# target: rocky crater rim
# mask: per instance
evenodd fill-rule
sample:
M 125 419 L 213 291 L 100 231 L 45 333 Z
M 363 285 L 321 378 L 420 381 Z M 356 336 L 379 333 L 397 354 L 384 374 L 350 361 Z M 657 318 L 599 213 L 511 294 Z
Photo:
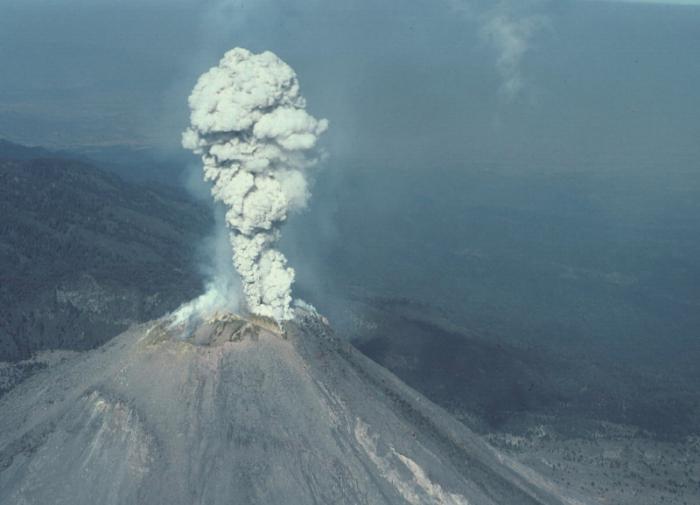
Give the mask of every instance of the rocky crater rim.
M 271 318 L 249 313 L 238 313 L 227 311 L 218 311 L 206 316 L 195 316 L 183 321 L 179 321 L 169 316 L 160 319 L 147 331 L 144 343 L 148 345 L 157 345 L 169 341 L 173 341 L 200 347 L 216 347 L 232 342 L 257 341 L 263 336 L 271 336 L 287 340 L 290 331 L 295 327 L 314 322 L 329 326 L 328 320 L 317 313 L 298 308 L 296 308 L 296 320 L 280 323 Z

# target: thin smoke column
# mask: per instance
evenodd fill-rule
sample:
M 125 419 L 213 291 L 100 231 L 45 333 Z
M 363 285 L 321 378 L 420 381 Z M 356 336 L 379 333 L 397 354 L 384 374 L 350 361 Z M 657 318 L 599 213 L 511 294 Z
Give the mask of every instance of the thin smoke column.
M 328 127 L 327 120 L 314 118 L 304 110 L 306 105 L 294 70 L 270 51 L 256 54 L 239 47 L 226 52 L 219 64 L 200 76 L 189 98 L 191 126 L 183 133 L 182 145 L 202 156 L 204 179 L 212 183 L 211 191 L 215 200 L 223 202 L 227 206 L 226 219 L 233 251 L 233 262 L 242 279 L 248 308 L 251 312 L 283 321 L 293 318 L 291 290 L 294 279 L 294 270 L 288 266 L 285 256 L 274 247 L 289 212 L 305 207 L 309 194 L 306 171 L 318 161 L 311 155 L 319 137 Z

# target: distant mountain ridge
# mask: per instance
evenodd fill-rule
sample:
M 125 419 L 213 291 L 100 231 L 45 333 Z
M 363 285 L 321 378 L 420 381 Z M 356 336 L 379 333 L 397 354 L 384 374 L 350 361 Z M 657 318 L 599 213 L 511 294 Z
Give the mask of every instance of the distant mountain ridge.
M 61 154 L 39 147 L 30 147 L 14 143 L 4 139 L 0 138 L 0 159 L 10 159 L 23 160 L 39 158 L 52 157 Z
M 180 188 L 183 177 L 183 173 L 189 161 L 189 154 L 184 152 L 180 155 L 172 152 L 166 152 L 154 147 L 138 147 L 121 145 L 109 146 L 90 146 L 76 147 L 70 150 L 49 148 L 38 146 L 28 146 L 0 138 L 0 159 L 28 160 L 41 158 L 64 159 L 79 161 L 96 166 L 106 172 L 113 173 L 127 181 L 143 184 L 151 184 L 155 183 L 170 188 Z

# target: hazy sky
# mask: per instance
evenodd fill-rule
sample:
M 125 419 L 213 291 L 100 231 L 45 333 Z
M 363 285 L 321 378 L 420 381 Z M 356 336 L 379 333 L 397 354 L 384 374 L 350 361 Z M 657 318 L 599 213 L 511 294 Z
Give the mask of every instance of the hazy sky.
M 700 2 L 607 2 L 588 0 L 510 2 L 361 0 L 348 5 L 317 0 L 193 1 L 0 0 L 0 135 L 41 144 L 122 143 L 158 143 L 177 146 L 179 132 L 186 123 L 186 97 L 198 74 L 215 63 L 225 50 L 239 44 L 255 50 L 272 49 L 296 68 L 314 114 L 329 117 L 334 125 L 328 140 L 341 152 L 348 150 L 359 156 L 391 156 L 395 150 L 429 152 L 438 157 L 460 157 L 466 145 L 488 152 L 566 151 L 592 154 L 642 146 L 694 153 L 700 124 L 697 112 L 700 105 L 700 8 L 673 4 Z

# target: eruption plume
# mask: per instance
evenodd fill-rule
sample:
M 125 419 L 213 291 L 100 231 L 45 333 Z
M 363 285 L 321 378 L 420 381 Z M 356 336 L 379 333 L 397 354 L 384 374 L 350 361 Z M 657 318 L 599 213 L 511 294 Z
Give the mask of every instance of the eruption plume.
M 256 54 L 240 47 L 227 52 L 218 64 L 200 77 L 189 98 L 191 126 L 183 133 L 182 145 L 202 156 L 204 179 L 212 183 L 211 191 L 215 200 L 223 202 L 227 206 L 226 219 L 233 252 L 233 262 L 242 279 L 247 305 L 251 312 L 281 321 L 292 318 L 291 289 L 294 279 L 294 270 L 288 266 L 285 256 L 275 248 L 281 227 L 289 212 L 305 207 L 309 195 L 306 172 L 318 159 L 306 155 L 315 147 L 318 136 L 328 128 L 327 120 L 314 118 L 305 111 L 305 100 L 301 95 L 298 81 L 294 70 L 271 52 Z

